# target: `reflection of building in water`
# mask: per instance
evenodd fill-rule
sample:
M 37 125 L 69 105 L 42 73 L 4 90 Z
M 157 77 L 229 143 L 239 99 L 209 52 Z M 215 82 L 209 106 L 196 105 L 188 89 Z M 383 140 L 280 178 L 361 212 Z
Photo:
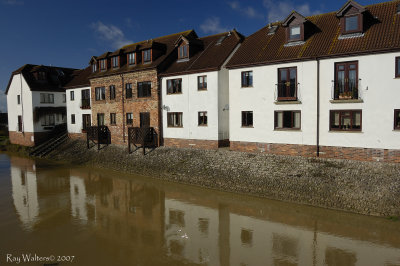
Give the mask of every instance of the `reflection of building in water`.
M 35 222 L 39 213 L 39 207 L 37 189 L 37 184 L 36 175 L 34 171 L 34 162 L 23 158 L 11 157 L 11 170 L 12 192 L 13 199 L 16 211 L 19 216 L 21 221 L 27 229 L 31 229 Z
M 99 177 L 95 194 L 96 224 L 99 235 L 108 239 L 114 240 L 119 243 L 128 243 L 133 246 L 139 246 L 144 247 L 142 252 L 154 252 L 161 249 L 163 242 L 163 232 L 164 199 L 163 192 L 153 187 L 123 179 Z
M 70 175 L 70 188 L 71 208 L 71 212 L 72 216 L 81 220 L 87 222 L 88 218 L 87 207 L 87 197 L 84 179 L 74 176 Z
M 165 239 L 168 250 L 168 255 L 173 256 L 178 256 L 195 263 L 206 263 L 206 265 L 219 265 L 218 235 L 219 236 L 218 230 L 219 222 L 218 211 L 215 204 L 205 201 L 196 203 L 203 203 L 202 206 L 198 204 L 194 205 L 189 201 L 179 200 L 179 194 L 175 193 L 166 193 L 165 206 Z

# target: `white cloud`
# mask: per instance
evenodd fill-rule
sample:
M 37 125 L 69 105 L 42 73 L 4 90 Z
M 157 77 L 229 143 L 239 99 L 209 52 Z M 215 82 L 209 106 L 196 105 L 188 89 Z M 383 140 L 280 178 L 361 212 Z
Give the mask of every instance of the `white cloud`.
M 221 26 L 220 22 L 220 18 L 216 17 L 209 17 L 211 18 L 207 18 L 200 26 L 201 30 L 205 33 L 220 33 L 228 31 L 228 28 L 226 27 Z
M 320 13 L 322 12 L 319 10 L 311 10 L 310 5 L 307 3 L 297 5 L 290 1 L 280 1 L 278 2 L 270 0 L 264 0 L 263 3 L 264 7 L 267 8 L 267 16 L 268 22 L 272 22 L 284 20 L 290 13 L 290 12 L 294 10 L 303 15 L 304 16 L 308 16 Z
M 113 25 L 106 25 L 99 21 L 91 24 L 92 29 L 94 29 L 100 39 L 109 43 L 113 48 L 117 49 L 125 45 L 132 43 L 133 41 L 127 39 L 121 29 Z
M 7 112 L 7 97 L 5 93 L 5 91 L 1 90 L 0 91 L 0 112 Z
M 23 5 L 24 3 L 23 1 L 17 0 L 3 0 L 2 3 L 6 5 Z
M 234 1 L 232 2 L 228 2 L 228 4 L 232 9 L 242 13 L 244 15 L 250 18 L 263 18 L 263 15 L 261 14 L 252 7 L 248 6 L 246 7 L 242 7 L 240 3 L 238 1 Z

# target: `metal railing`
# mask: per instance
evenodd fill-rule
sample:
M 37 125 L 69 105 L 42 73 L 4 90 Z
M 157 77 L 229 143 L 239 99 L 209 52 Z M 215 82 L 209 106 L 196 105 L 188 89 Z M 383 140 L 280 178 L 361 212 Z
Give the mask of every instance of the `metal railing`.
M 362 99 L 361 91 L 360 86 L 360 82 L 360 78 L 358 82 L 349 80 L 343 80 L 339 81 L 335 80 L 332 81 L 332 94 L 331 96 L 333 100 L 355 100 Z
M 90 99 L 82 99 L 81 102 L 81 109 L 89 109 L 91 108 L 90 103 Z
M 274 97 L 275 101 L 295 101 L 299 100 L 299 88 L 300 83 L 286 82 L 284 83 L 279 83 L 275 84 L 276 88 Z

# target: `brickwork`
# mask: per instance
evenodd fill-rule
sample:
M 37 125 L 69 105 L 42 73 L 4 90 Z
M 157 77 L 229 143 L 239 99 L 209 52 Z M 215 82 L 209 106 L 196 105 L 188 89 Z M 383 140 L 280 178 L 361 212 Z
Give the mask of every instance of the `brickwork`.
M 29 132 L 22 132 L 10 131 L 9 134 L 9 138 L 11 143 L 14 144 L 31 147 L 39 144 L 43 142 L 47 139 L 48 133 L 46 132 L 35 132 L 37 133 Z
M 71 139 L 73 139 L 76 140 L 74 139 L 86 140 L 86 133 L 68 133 L 68 137 Z
M 128 127 L 140 127 L 140 112 L 150 112 L 150 126 L 154 128 L 160 137 L 160 121 L 159 117 L 160 115 L 158 85 L 157 71 L 155 70 L 150 70 L 127 73 L 123 74 L 123 80 L 120 75 L 114 75 L 105 77 L 97 78 L 91 80 L 92 114 L 92 124 L 97 126 L 97 113 L 104 113 L 105 124 L 109 129 L 111 133 L 111 143 L 117 144 L 126 144 L 128 135 L 127 130 Z M 137 82 L 144 82 L 149 80 L 151 83 L 151 97 L 138 98 L 137 87 Z M 106 100 L 96 101 L 95 87 L 106 87 Z M 126 99 L 125 90 L 126 83 L 132 83 L 132 98 Z M 126 125 L 126 113 L 133 113 L 133 125 Z M 116 93 L 115 99 L 110 100 L 110 92 L 109 87 L 114 84 Z M 110 125 L 110 113 L 116 113 L 116 125 Z M 124 133 L 126 142 L 124 143 Z
M 164 146 L 170 147 L 181 148 L 187 148 L 206 149 L 218 149 L 219 143 L 219 141 L 215 140 L 207 140 L 187 139 L 166 138 L 164 140 Z
M 365 148 L 340 147 L 326 146 L 320 146 L 320 150 L 319 157 L 324 158 L 346 159 L 362 161 L 378 161 L 385 162 L 400 163 L 400 150 L 377 149 Z M 268 143 L 246 142 L 241 142 L 235 141 L 230 143 L 230 149 L 235 151 L 252 152 L 256 152 L 280 155 L 311 157 L 317 157 L 316 146 L 314 145 L 304 145 L 284 144 Z

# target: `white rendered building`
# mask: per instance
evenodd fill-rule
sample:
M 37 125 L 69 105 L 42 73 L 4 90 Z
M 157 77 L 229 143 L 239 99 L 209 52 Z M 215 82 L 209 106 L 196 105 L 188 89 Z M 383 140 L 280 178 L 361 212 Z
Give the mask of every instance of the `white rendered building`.
M 246 39 L 227 65 L 229 72 L 230 132 L 231 150 L 255 151 L 276 154 L 341 158 L 395 162 L 400 162 L 400 104 L 398 100 L 400 95 L 400 0 L 363 7 L 353 1 L 348 1 L 339 11 L 305 18 L 296 12 L 292 12 L 285 21 L 266 26 Z
M 228 72 L 224 66 L 244 38 L 234 30 L 233 31 L 191 40 L 183 37 L 175 43 L 178 48 L 178 58 L 163 72 L 161 81 L 162 91 L 162 117 L 164 146 L 204 148 L 216 148 L 228 144 L 229 134 L 229 103 Z
M 9 134 L 11 143 L 27 146 L 33 146 L 45 140 L 52 131 L 58 126 L 66 123 L 66 98 L 64 86 L 70 79 L 70 77 L 74 70 L 65 68 L 31 65 L 26 65 L 13 72 L 6 90 L 7 98 L 9 129 Z

